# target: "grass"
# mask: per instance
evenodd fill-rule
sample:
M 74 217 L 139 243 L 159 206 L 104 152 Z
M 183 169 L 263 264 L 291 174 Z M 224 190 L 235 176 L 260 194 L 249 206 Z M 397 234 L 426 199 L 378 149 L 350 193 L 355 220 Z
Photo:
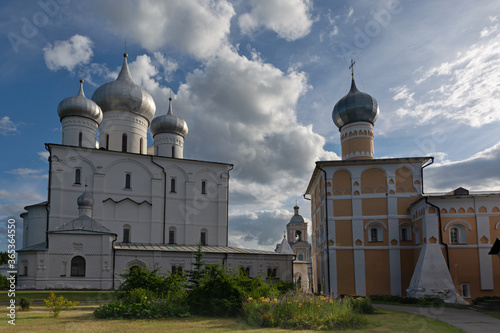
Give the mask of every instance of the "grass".
M 110 301 L 114 299 L 115 291 L 63 291 L 55 290 L 54 293 L 58 296 L 62 295 L 67 299 L 71 301 L 95 302 L 100 301 Z M 47 299 L 52 291 L 16 291 L 16 303 L 19 304 L 20 298 L 23 297 L 29 299 L 32 303 L 35 302 L 43 303 L 43 299 Z M 10 300 L 7 292 L 2 292 L 0 295 L 0 302 L 9 302 Z
M 72 310 L 62 312 L 59 318 L 50 318 L 48 309 L 39 305 L 33 306 L 32 311 L 26 312 L 16 311 L 16 330 L 24 332 L 69 332 L 73 333 L 86 332 L 140 332 L 232 332 L 236 330 L 242 330 L 250 332 L 286 332 L 282 329 L 258 328 L 249 326 L 237 318 L 217 318 L 194 316 L 195 317 L 154 320 L 100 320 L 93 317 L 92 312 L 99 304 L 83 304 Z M 349 333 L 362 332 L 431 332 L 463 332 L 455 328 L 433 319 L 396 311 L 381 309 L 377 309 L 375 314 L 362 316 L 368 321 L 368 326 L 359 330 L 350 330 L 344 331 Z M 6 318 L 0 322 L 0 331 L 12 330 Z M 291 331 L 295 332 L 313 332 L 311 331 Z

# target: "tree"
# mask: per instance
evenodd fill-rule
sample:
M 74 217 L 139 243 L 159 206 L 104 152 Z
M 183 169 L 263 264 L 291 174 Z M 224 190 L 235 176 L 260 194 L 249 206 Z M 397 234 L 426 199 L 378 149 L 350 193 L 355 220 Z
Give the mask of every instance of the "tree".
M 191 264 L 195 267 L 194 268 L 193 270 L 187 270 L 186 273 L 189 283 L 189 287 L 191 288 L 198 287 L 203 276 L 206 272 L 206 268 L 205 270 L 206 263 L 202 261 L 204 254 L 202 251 L 202 244 L 198 242 L 198 248 L 196 252 L 194 254 L 195 258 L 195 262 Z
M 8 263 L 9 257 L 9 255 L 7 251 L 4 251 L 0 252 L 0 265 L 2 265 Z

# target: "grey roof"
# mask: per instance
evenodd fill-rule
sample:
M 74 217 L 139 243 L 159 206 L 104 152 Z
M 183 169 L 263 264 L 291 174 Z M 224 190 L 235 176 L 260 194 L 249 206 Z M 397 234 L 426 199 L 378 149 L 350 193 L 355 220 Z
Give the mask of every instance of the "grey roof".
M 174 115 L 172 111 L 172 100 L 173 99 L 169 98 L 169 109 L 166 115 L 159 116 L 154 118 L 151 123 L 150 128 L 151 132 L 153 136 L 158 133 L 172 133 L 180 135 L 184 138 L 188 132 L 188 128 L 187 123 L 183 119 L 179 117 Z
M 76 116 L 88 118 L 100 124 L 102 120 L 103 116 L 101 108 L 93 101 L 85 97 L 83 90 L 83 80 L 80 80 L 80 88 L 79 93 L 75 96 L 70 97 L 66 98 L 59 103 L 57 110 L 59 116 L 61 120 L 66 117 L 71 116 Z
M 289 223 L 305 223 L 304 219 L 303 218 L 300 214 L 294 214 L 290 220 Z
M 42 251 L 47 250 L 47 243 L 45 242 L 40 242 L 42 243 L 35 244 L 31 246 L 23 248 L 19 250 L 17 250 L 17 252 L 26 251 Z
M 126 250 L 149 251 L 176 252 L 187 252 L 192 253 L 198 251 L 198 245 L 181 245 L 154 243 L 114 243 L 114 248 L 117 250 Z M 276 255 L 276 252 L 260 250 L 240 248 L 235 247 L 219 246 L 202 246 L 202 252 L 206 253 L 235 254 L 251 254 L 272 255 Z
M 124 54 L 124 61 L 120 72 L 116 80 L 105 84 L 96 89 L 92 97 L 92 100 L 99 105 L 104 113 L 113 110 L 119 110 L 132 112 L 145 117 L 150 123 L 153 118 L 156 110 L 155 103 L 151 95 L 141 86 L 135 84 L 130 73 L 127 62 L 127 54 Z
M 365 121 L 374 124 L 378 116 L 379 110 L 378 104 L 375 98 L 366 93 L 360 92 L 357 88 L 355 84 L 354 78 L 352 78 L 351 88 L 349 92 L 336 103 L 332 112 L 332 118 L 336 126 L 340 129 L 347 124 L 360 121 Z
M 293 255 L 295 254 L 285 237 L 283 237 L 283 239 L 281 243 L 278 246 L 275 252 L 277 253 L 284 254 L 289 254 Z
M 66 223 L 57 227 L 49 233 L 71 233 L 75 232 L 82 233 L 95 233 L 114 234 L 110 230 L 103 226 L 99 223 L 88 216 L 83 215 Z

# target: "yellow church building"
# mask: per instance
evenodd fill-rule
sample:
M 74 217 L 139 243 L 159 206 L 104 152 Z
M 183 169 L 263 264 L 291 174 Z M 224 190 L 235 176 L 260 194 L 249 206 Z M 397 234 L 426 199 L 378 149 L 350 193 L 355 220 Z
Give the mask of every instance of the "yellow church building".
M 378 159 L 374 158 L 374 125 L 379 113 L 378 103 L 373 97 L 358 90 L 353 77 L 350 91 L 336 103 L 332 113 L 332 118 L 340 133 L 342 160 L 317 161 L 305 195 L 311 199 L 312 248 L 311 255 L 313 269 L 312 280 L 314 291 L 331 294 L 394 295 L 413 297 L 439 297 L 450 303 L 470 302 L 474 297 L 500 295 L 500 260 L 487 254 L 496 238 L 500 236 L 500 192 L 490 193 L 472 193 L 462 187 L 448 193 L 424 194 L 423 181 L 424 168 L 433 163 L 433 157 L 386 158 Z

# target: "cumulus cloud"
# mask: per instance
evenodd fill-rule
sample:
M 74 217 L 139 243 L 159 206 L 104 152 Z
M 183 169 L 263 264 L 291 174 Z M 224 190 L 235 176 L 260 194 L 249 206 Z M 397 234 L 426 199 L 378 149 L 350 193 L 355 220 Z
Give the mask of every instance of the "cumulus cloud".
M 238 22 L 240 28 L 243 34 L 250 34 L 261 27 L 275 31 L 279 37 L 292 41 L 305 36 L 310 32 L 313 21 L 311 15 L 312 3 L 308 0 L 269 0 L 265 1 L 253 0 L 250 3 L 252 8 L 250 12 L 244 14 L 239 17 Z
M 498 191 L 500 187 L 500 180 L 498 176 L 498 165 L 500 165 L 500 141 L 497 144 L 474 155 L 464 160 L 452 162 L 445 162 L 425 169 L 424 173 L 426 189 L 426 192 L 433 191 L 446 192 L 462 186 L 472 191 L 479 189 L 485 191 L 494 190 Z
M 475 127 L 479 127 L 494 122 L 500 121 L 500 114 L 497 109 L 500 102 L 500 87 L 498 83 L 500 79 L 500 34 L 496 34 L 489 39 L 484 38 L 479 42 L 469 47 L 465 52 L 457 54 L 454 60 L 442 64 L 424 71 L 416 81 L 414 86 L 409 87 L 405 85 L 391 90 L 394 94 L 393 99 L 401 101 L 405 104 L 397 109 L 397 114 L 402 117 L 410 117 L 415 119 L 420 123 L 427 123 L 434 119 L 444 118 Z
M 89 63 L 93 54 L 92 48 L 93 43 L 87 36 L 75 35 L 68 40 L 62 41 L 56 41 L 53 45 L 50 43 L 43 49 L 44 53 L 44 57 L 47 67 L 51 70 L 56 71 L 62 68 L 72 71 L 76 66 Z
M 4 116 L 0 118 L 0 134 L 4 135 L 5 136 L 15 134 L 19 133 L 18 132 L 18 124 L 15 123 L 11 121 L 10 117 L 6 116 Z
M 116 6 L 116 1 L 106 0 L 99 0 L 94 3 L 110 24 L 110 29 L 128 39 L 131 38 L 145 48 L 151 51 L 156 51 L 163 46 L 169 46 L 203 59 L 216 53 L 220 46 L 225 43 L 230 30 L 230 22 L 235 13 L 232 5 L 225 0 L 214 1 L 196 0 L 172 0 L 168 1 L 158 0 L 148 0 L 142 1 L 128 0 L 120 1 L 120 5 Z
M 229 245 L 239 247 L 249 247 L 270 250 L 274 250 L 276 243 L 280 242 L 283 236 L 285 226 L 293 215 L 293 211 L 278 209 L 276 210 L 266 210 L 256 211 L 236 212 L 230 215 L 231 223 L 229 228 L 230 230 Z

